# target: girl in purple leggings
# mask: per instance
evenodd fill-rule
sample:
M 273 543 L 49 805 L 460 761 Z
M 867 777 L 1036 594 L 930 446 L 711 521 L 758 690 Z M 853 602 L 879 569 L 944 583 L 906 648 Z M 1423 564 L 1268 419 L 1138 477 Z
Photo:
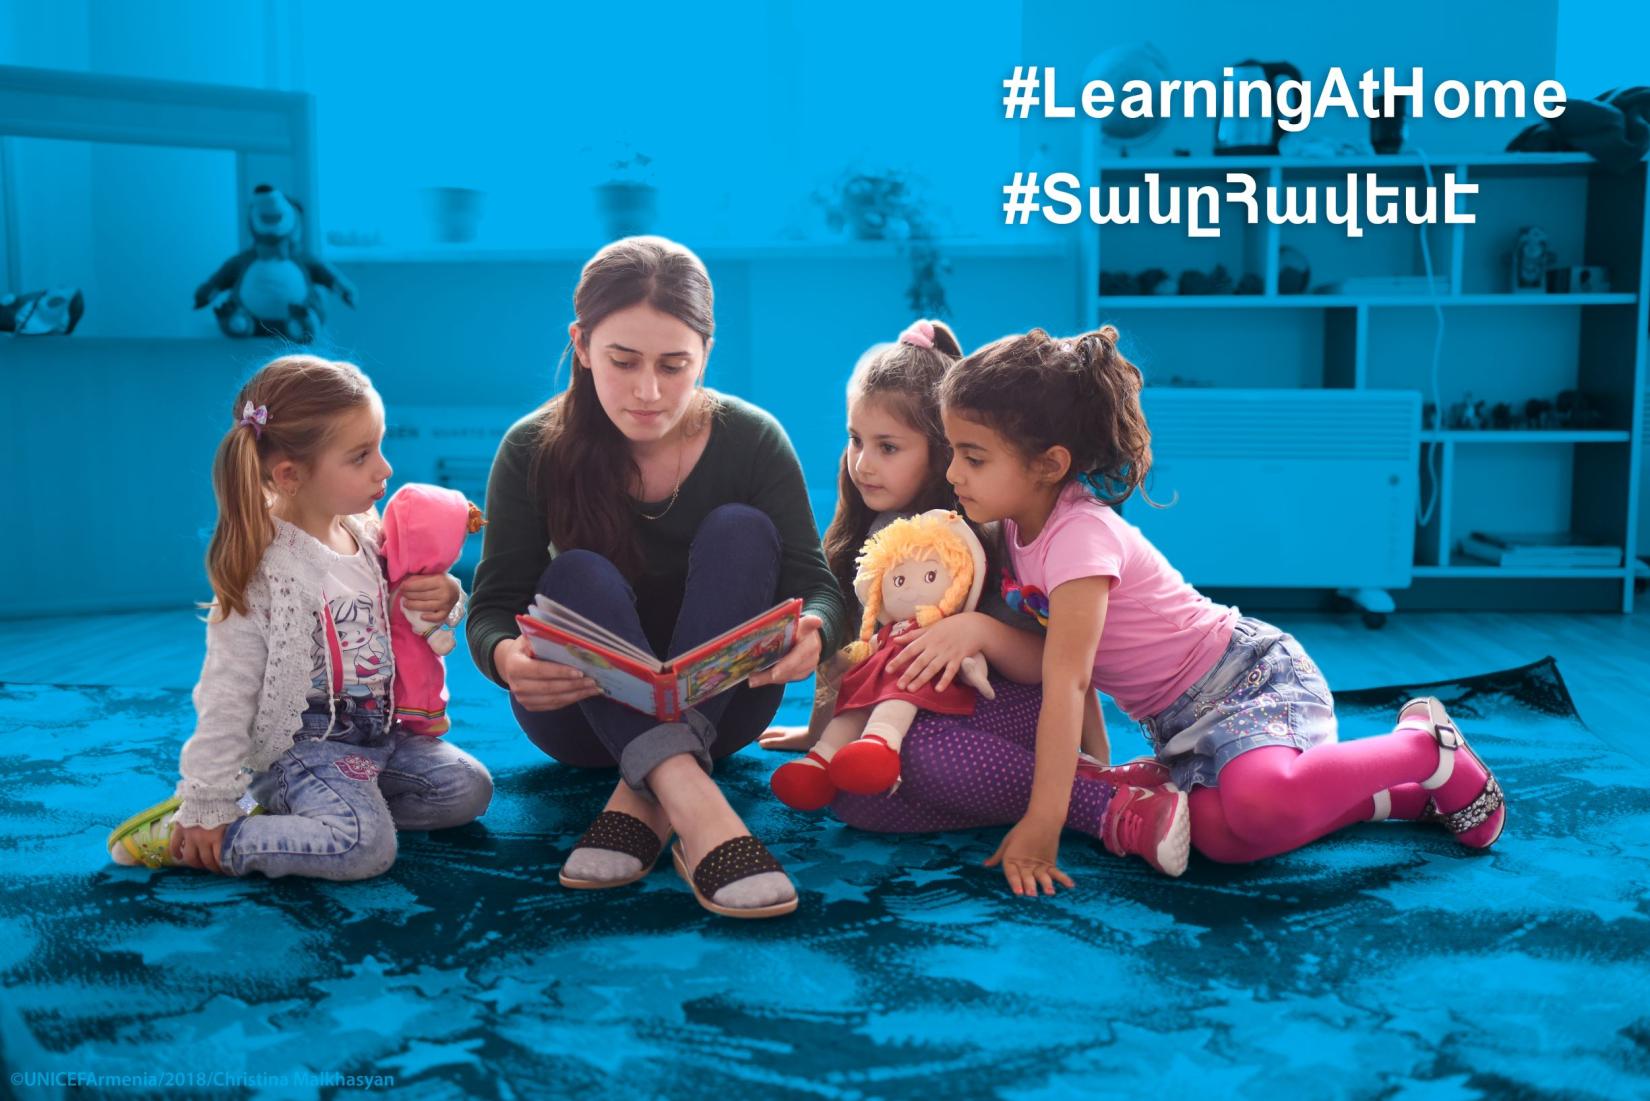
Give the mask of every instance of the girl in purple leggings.
M 1036 728 L 1041 699 L 1043 628 L 1035 617 L 1009 607 L 994 571 L 978 611 L 948 617 L 943 635 L 911 643 L 906 672 L 944 687 L 954 678 L 964 653 L 984 652 L 998 698 L 978 701 L 973 717 L 961 718 L 920 712 L 902 747 L 901 781 L 892 792 L 871 796 L 838 793 L 829 809 L 850 826 L 880 832 L 922 832 L 1012 825 L 1025 814 L 1031 792 Z M 848 385 L 848 440 L 840 466 L 838 509 L 824 540 L 828 563 L 857 621 L 858 607 L 853 593 L 854 559 L 865 539 L 891 520 L 931 508 L 957 508 L 957 501 L 944 475 L 951 457 L 940 416 L 937 387 L 947 368 L 963 356 L 957 338 L 945 324 L 923 320 L 912 324 L 895 343 L 875 345 L 860 358 Z M 1165 777 L 1150 759 L 1108 770 L 1104 730 L 1092 693 L 1086 711 L 1084 746 L 1097 757 L 1072 758 L 1073 787 L 1067 826 L 1102 841 L 1115 853 L 1141 855 L 1158 868 L 1177 875 L 1186 862 L 1185 796 L 1112 799 L 1119 788 L 1158 787 Z M 830 665 L 822 668 L 813 719 L 808 728 L 773 727 L 761 740 L 764 748 L 807 751 L 801 764 L 823 769 L 828 762 L 813 747 L 833 711 L 834 681 Z M 983 532 L 988 550 L 994 550 L 995 531 Z

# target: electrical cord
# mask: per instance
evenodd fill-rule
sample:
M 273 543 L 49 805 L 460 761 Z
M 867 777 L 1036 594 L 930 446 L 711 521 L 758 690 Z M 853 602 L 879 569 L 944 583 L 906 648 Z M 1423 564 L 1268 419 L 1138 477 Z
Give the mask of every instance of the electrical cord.
M 1441 400 L 1440 374 L 1445 328 L 1445 315 L 1437 290 L 1427 228 L 1423 225 L 1418 228 L 1428 291 L 1436 321 L 1429 381 L 1437 429 L 1442 430 L 1444 407 Z M 1440 440 L 1422 444 L 1424 460 L 1429 482 L 1417 502 L 1417 523 L 1424 528 L 1430 522 L 1442 496 L 1440 456 L 1444 443 Z M 1429 190 L 1434 187 L 1434 178 L 1429 160 L 1423 148 L 1413 147 L 1421 162 Z

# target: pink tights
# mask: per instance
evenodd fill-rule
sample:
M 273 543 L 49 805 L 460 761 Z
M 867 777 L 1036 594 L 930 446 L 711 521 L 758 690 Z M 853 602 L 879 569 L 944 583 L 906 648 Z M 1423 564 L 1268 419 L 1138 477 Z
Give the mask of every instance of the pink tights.
M 1231 760 L 1220 772 L 1218 788 L 1196 787 L 1190 795 L 1193 846 L 1206 857 L 1225 863 L 1249 862 L 1291 851 L 1341 828 L 1372 817 L 1376 793 L 1391 791 L 1391 818 L 1419 818 L 1431 794 L 1418 785 L 1439 766 L 1439 747 L 1429 734 L 1418 730 L 1402 728 L 1386 735 L 1320 745 L 1303 752 L 1286 746 L 1269 746 L 1248 751 Z

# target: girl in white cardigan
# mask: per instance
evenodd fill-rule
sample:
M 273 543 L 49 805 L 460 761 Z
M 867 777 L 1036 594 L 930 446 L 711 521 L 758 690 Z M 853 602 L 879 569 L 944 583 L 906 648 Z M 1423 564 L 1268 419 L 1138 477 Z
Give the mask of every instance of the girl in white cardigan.
M 181 751 L 181 778 L 174 797 L 130 819 L 110 835 L 110 857 L 120 864 L 185 865 L 222 874 L 302 875 L 339 880 L 365 879 L 388 870 L 396 854 L 396 830 L 459 826 L 482 814 L 491 799 L 492 780 L 481 763 L 442 738 L 404 733 L 393 721 L 393 658 L 389 645 L 389 595 L 379 560 L 377 502 L 392 471 L 382 453 L 383 405 L 366 376 L 351 364 L 292 354 L 260 368 L 235 399 L 232 425 L 218 447 L 213 474 L 219 514 L 206 559 L 212 589 L 205 663 L 194 693 L 197 727 Z M 398 590 L 408 610 L 457 621 L 462 595 L 456 579 L 444 575 L 409 578 Z

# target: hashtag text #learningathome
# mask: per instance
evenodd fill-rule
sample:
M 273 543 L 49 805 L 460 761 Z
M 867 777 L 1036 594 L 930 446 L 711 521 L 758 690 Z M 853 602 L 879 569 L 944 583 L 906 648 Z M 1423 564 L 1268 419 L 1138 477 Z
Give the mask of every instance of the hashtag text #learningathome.
M 1092 119 L 1108 119 L 1114 112 L 1127 119 L 1174 118 L 1276 118 L 1281 129 L 1296 133 L 1336 109 L 1349 118 L 1424 117 L 1429 99 L 1434 112 L 1444 118 L 1525 118 L 1530 110 L 1546 120 L 1562 115 L 1568 98 L 1559 80 L 1543 80 L 1531 91 L 1519 80 L 1445 80 L 1428 90 L 1423 69 L 1414 66 L 1408 83 L 1399 83 L 1395 67 L 1365 70 L 1358 81 L 1356 94 L 1340 67 L 1332 67 L 1320 85 L 1308 80 L 1234 79 L 1234 68 L 1224 68 L 1222 80 L 1127 80 L 1118 89 L 1102 78 L 1085 83 L 1076 101 L 1061 102 L 1054 67 L 1016 66 L 1013 75 L 1003 81 L 1005 118 L 1029 118 L 1032 107 L 1041 107 L 1042 118 L 1076 118 L 1079 112 Z
M 1184 223 L 1189 237 L 1219 237 L 1223 205 L 1235 207 L 1246 224 L 1257 224 L 1263 217 L 1273 224 L 1314 224 L 1321 218 L 1343 227 L 1347 237 L 1362 237 L 1365 225 L 1396 224 L 1401 218 L 1411 224 L 1474 224 L 1475 215 L 1457 209 L 1458 197 L 1477 194 L 1479 185 L 1458 181 L 1453 172 L 1444 172 L 1442 186 L 1383 185 L 1375 172 L 1347 173 L 1345 185 L 1258 187 L 1254 176 L 1241 172 L 1225 173 L 1226 190 L 1207 184 L 1164 184 L 1157 172 L 1145 172 L 1137 183 L 1088 186 L 1084 208 L 1084 191 L 1076 174 L 1058 171 L 1041 178 L 1037 172 L 1016 172 L 1013 181 L 1003 187 L 1005 224 L 1025 224 L 1036 213 L 1052 224 L 1065 225 L 1086 218 L 1096 224 Z

